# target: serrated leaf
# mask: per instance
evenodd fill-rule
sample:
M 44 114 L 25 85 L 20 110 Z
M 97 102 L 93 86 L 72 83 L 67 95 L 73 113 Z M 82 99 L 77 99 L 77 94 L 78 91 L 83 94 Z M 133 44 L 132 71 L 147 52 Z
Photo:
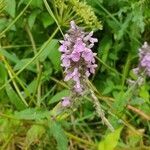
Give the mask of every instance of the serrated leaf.
M 117 146 L 120 135 L 122 128 L 120 128 L 118 129 L 113 132 L 108 134 L 103 141 L 100 142 L 98 146 L 98 150 L 115 150 L 113 149 Z
M 50 104 L 60 101 L 63 97 L 68 96 L 69 96 L 69 92 L 70 94 L 69 90 L 61 90 L 63 91 L 59 92 L 53 96 L 49 102 L 49 104 Z
M 101 41 L 100 48 L 99 46 L 98 53 L 99 55 L 102 54 L 102 58 L 101 56 L 102 61 L 106 62 L 109 52 L 110 49 L 112 44 L 112 39 L 107 35 L 105 36 L 104 37 Z
M 121 25 L 120 30 L 119 29 L 116 35 L 117 40 L 120 40 L 126 32 L 124 31 L 126 31 L 129 24 L 131 20 L 131 15 L 129 14 L 126 18 L 123 24 Z
M 45 110 L 33 108 L 29 108 L 24 110 L 19 112 L 15 112 L 15 117 L 19 119 L 28 120 L 37 120 L 49 117 L 49 112 Z
M 57 143 L 57 150 L 67 150 L 68 148 L 67 149 L 68 141 L 63 129 L 60 124 L 59 124 L 55 122 L 54 121 L 51 125 L 50 123 L 50 131 L 55 139 L 56 139 Z
M 140 87 L 139 96 L 145 100 L 146 101 L 148 101 L 150 97 L 150 95 L 148 91 L 148 90 L 145 85 L 144 85 Z

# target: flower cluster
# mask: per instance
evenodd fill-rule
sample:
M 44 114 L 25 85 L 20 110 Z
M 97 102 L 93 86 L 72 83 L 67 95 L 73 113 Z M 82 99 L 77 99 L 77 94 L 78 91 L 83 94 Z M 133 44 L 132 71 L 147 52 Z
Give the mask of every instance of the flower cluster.
M 90 75 L 95 73 L 95 69 L 97 66 L 95 63 L 95 59 L 96 53 L 93 53 L 91 49 L 94 45 L 94 43 L 98 41 L 97 39 L 92 37 L 93 33 L 94 32 L 86 33 L 80 28 L 76 25 L 74 21 L 71 21 L 71 27 L 67 34 L 64 35 L 64 40 L 59 42 L 61 43 L 61 45 L 59 49 L 62 53 L 61 58 L 62 62 L 61 66 L 64 67 L 65 76 L 64 80 L 67 81 L 71 81 L 73 88 L 73 89 L 79 96 L 85 90 L 86 86 L 84 79 L 89 77 Z
M 85 23 L 85 26 L 86 24 L 88 28 L 89 27 L 92 29 L 98 29 L 102 30 L 102 26 L 101 21 L 98 20 L 91 6 L 86 3 L 86 1 L 76 0 L 72 0 L 68 2 L 72 3 L 73 7 L 73 9 L 78 16 L 78 20 L 81 16 L 81 21 Z
M 95 30 L 98 29 L 102 30 L 102 25 L 101 20 L 100 22 L 94 12 L 93 8 L 89 5 L 87 3 L 85 0 L 84 1 L 82 0 L 50 0 L 53 2 L 51 2 L 54 8 L 55 12 L 55 13 L 60 14 L 64 15 L 63 16 L 61 19 L 59 15 L 55 15 L 59 18 L 57 18 L 58 22 L 60 20 L 59 24 L 60 24 L 65 27 L 68 26 L 68 22 L 70 21 L 70 17 L 71 18 L 77 22 L 75 23 L 79 23 L 81 24 L 85 27 L 89 29 Z M 71 17 L 70 15 L 71 13 Z
M 138 68 L 135 68 L 134 70 L 135 74 L 139 74 L 137 73 L 144 71 L 148 77 L 149 75 L 150 77 L 150 47 L 147 42 L 144 42 L 144 44 L 139 50 L 139 64 Z

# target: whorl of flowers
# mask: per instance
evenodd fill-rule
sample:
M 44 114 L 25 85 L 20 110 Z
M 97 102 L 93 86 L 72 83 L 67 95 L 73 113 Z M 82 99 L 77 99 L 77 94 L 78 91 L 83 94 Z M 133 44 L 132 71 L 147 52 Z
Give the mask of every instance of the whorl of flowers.
M 89 77 L 90 75 L 95 73 L 95 69 L 97 66 L 95 63 L 95 59 L 96 53 L 93 53 L 91 49 L 94 45 L 94 43 L 98 41 L 97 39 L 92 37 L 93 33 L 93 32 L 88 33 L 84 32 L 81 28 L 76 25 L 74 21 L 71 21 L 70 26 L 71 24 L 71 27 L 67 33 L 67 34 L 64 35 L 64 40 L 59 42 L 61 43 L 61 45 L 59 49 L 62 54 L 61 57 L 62 62 L 61 66 L 64 67 L 64 71 L 65 75 L 64 81 L 70 81 L 73 88 L 72 90 L 78 95 L 82 95 L 83 91 L 86 90 L 86 84 L 85 79 Z M 66 105 L 65 103 L 64 101 L 64 105 Z
M 146 75 L 150 77 L 150 47 L 147 42 L 144 42 L 144 44 L 139 50 L 139 64 L 138 68 L 135 68 L 134 71 L 137 75 L 139 73 L 143 71 L 144 71 Z

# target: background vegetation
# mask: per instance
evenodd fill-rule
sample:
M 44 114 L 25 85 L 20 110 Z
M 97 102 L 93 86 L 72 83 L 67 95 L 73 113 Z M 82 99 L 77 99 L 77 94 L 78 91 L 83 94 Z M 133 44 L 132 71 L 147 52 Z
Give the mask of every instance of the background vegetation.
M 84 1 L 74 0 L 0 0 L 0 150 L 68 150 L 92 150 L 96 149 L 101 150 L 126 149 L 139 150 L 150 149 L 150 90 L 150 79 L 145 77 L 144 85 L 137 87 L 133 86 L 129 87 L 127 83 L 128 78 L 136 80 L 137 77 L 133 74 L 132 69 L 138 66 L 138 50 L 145 41 L 150 42 L 150 0 L 88 0 Z M 108 128 L 101 123 L 101 118 L 96 116 L 94 107 L 89 101 L 83 98 L 83 102 L 76 111 L 71 110 L 66 113 L 55 118 L 52 114 L 57 114 L 59 109 L 58 104 L 62 97 L 68 95 L 69 91 L 68 87 L 63 80 L 63 72 L 60 65 L 59 40 L 63 39 L 63 35 L 68 29 L 71 20 L 75 20 L 77 24 L 83 27 L 88 31 L 94 30 L 94 37 L 97 37 L 99 41 L 95 46 L 93 51 L 98 53 L 97 62 L 99 66 L 94 77 L 90 78 L 95 88 L 95 92 L 100 101 L 101 105 L 105 112 L 106 116 L 115 129 L 115 132 L 110 132 Z

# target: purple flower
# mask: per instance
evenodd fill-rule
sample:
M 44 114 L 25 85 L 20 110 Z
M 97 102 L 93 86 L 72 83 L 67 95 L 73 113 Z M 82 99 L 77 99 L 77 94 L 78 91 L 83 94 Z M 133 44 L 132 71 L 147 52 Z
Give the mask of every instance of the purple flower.
M 69 67 L 70 65 L 70 60 L 68 56 L 66 55 L 61 55 L 64 57 L 61 57 L 62 61 L 62 66 L 65 67 Z
M 71 58 L 74 62 L 78 62 L 80 59 L 80 55 L 82 55 L 78 52 L 74 52 L 74 50 L 71 55 Z
M 98 41 L 97 39 L 92 37 L 93 33 L 93 32 L 88 33 L 83 31 L 81 28 L 76 25 L 74 21 L 71 21 L 70 26 L 71 27 L 67 33 L 67 34 L 64 35 L 64 41 L 60 41 L 61 45 L 59 49 L 62 53 L 61 60 L 62 60 L 62 64 L 60 64 L 64 67 L 65 71 L 65 76 L 64 80 L 67 81 L 71 81 L 72 86 L 74 91 L 79 94 L 83 94 L 82 93 L 86 88 L 85 78 L 89 77 L 90 75 L 95 73 L 95 70 L 97 66 L 95 63 L 95 59 L 96 53 L 93 53 L 91 49 L 94 45 L 95 42 L 99 42 Z
M 82 58 L 83 56 L 84 60 L 88 62 L 89 60 L 91 62 L 92 61 L 94 56 L 93 57 L 93 53 L 90 49 L 86 48 L 84 52 L 82 54 Z
M 132 69 L 134 73 L 134 74 L 138 75 L 139 69 L 140 68 L 135 68 L 133 69 Z
M 76 42 L 74 46 L 74 50 L 75 52 L 79 52 L 79 53 L 84 51 L 86 44 L 81 40 L 83 39 L 79 38 L 76 40 Z
M 90 72 L 94 74 L 95 73 L 95 69 L 97 66 L 95 63 L 94 65 L 90 65 L 88 66 L 90 70 Z
M 63 107 L 68 107 L 70 104 L 70 98 L 68 97 L 64 97 L 61 103 Z
M 141 66 L 146 67 L 146 66 L 150 67 L 150 53 L 146 54 L 148 55 L 145 55 L 141 61 Z
M 136 71 L 136 74 L 141 72 L 144 71 L 148 77 L 149 75 L 150 77 L 150 47 L 147 42 L 144 42 L 144 44 L 139 50 L 139 63 L 138 68 L 135 69 L 137 70 L 133 69 Z
M 64 80 L 65 81 L 70 81 L 68 80 L 72 79 L 73 76 L 72 72 L 67 72 L 65 77 Z

